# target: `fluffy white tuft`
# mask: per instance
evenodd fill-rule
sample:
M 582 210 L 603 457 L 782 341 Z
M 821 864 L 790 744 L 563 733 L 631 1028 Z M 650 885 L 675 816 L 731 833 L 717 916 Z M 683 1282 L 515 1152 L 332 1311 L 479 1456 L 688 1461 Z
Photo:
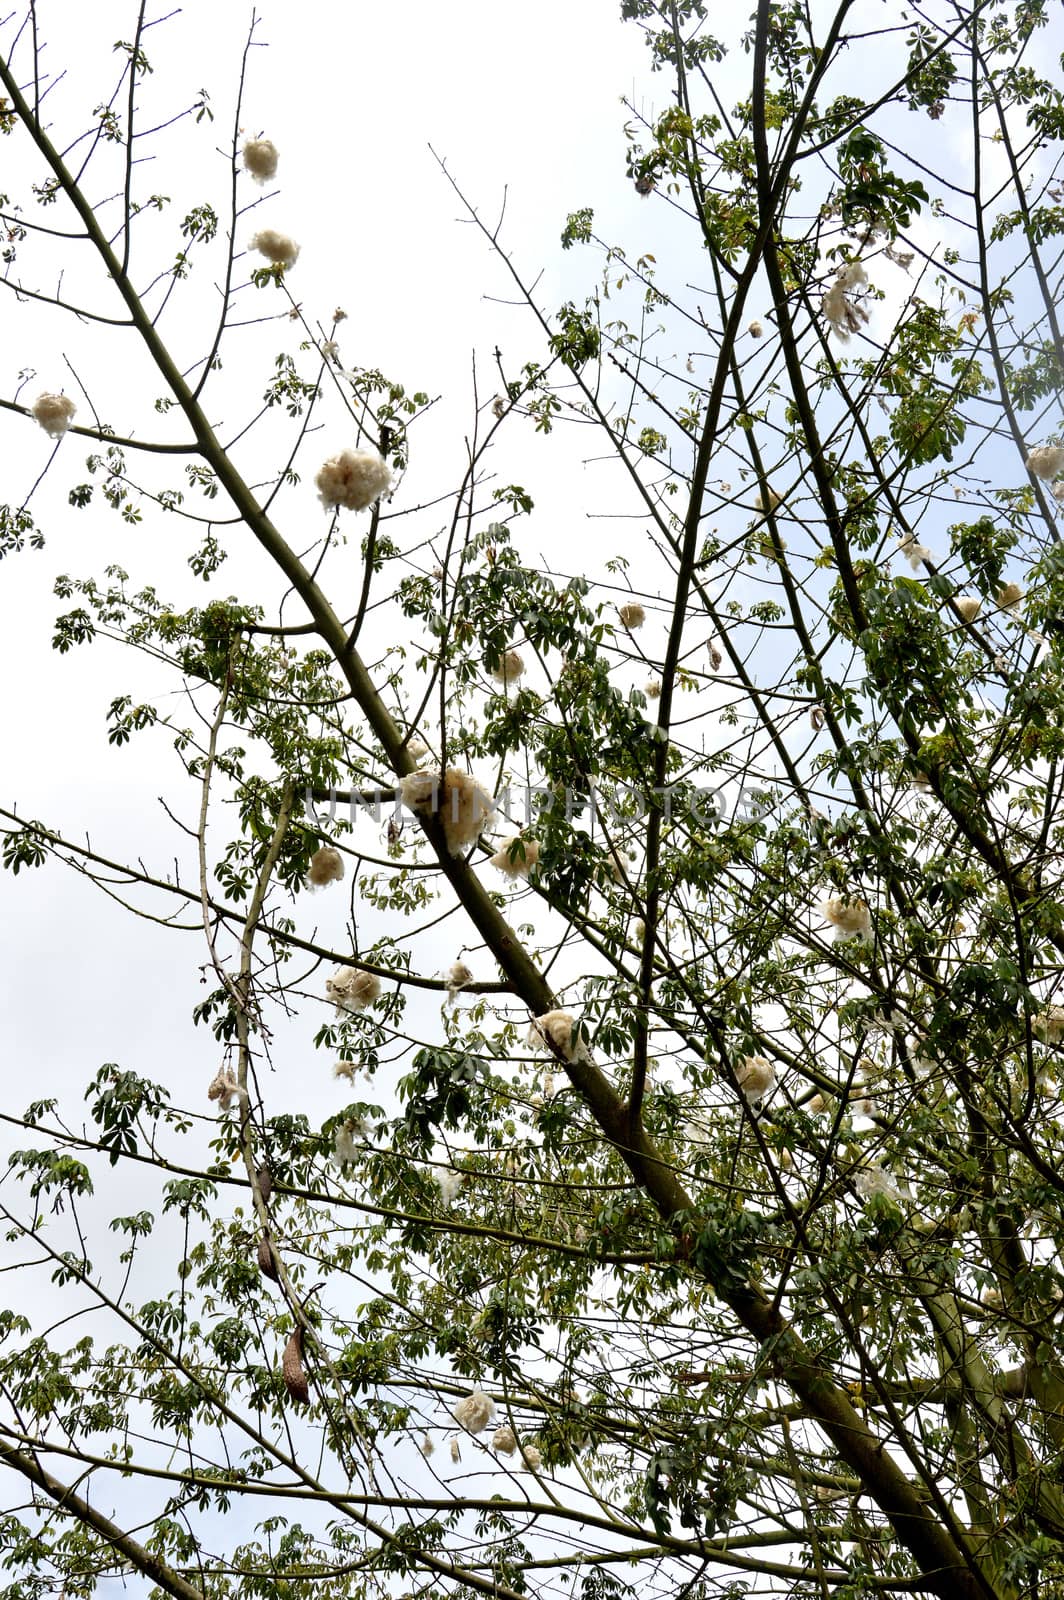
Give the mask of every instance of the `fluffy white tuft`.
M 391 481 L 390 470 L 378 452 L 373 450 L 346 449 L 323 463 L 315 479 L 321 503 L 327 509 L 338 507 L 355 511 L 365 510 L 389 489 Z

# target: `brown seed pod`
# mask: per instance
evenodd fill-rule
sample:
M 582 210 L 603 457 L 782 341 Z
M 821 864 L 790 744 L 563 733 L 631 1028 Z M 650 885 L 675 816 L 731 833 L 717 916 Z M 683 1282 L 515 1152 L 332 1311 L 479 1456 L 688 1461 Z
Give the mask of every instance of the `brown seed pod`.
M 279 1281 L 271 1244 L 268 1236 L 264 1234 L 259 1240 L 257 1250 L 257 1260 L 260 1273 L 265 1277 L 275 1281 Z
M 256 1171 L 256 1181 L 264 1203 L 269 1201 L 273 1188 L 273 1180 L 269 1165 L 263 1164 Z
M 289 1397 L 300 1404 L 308 1404 L 310 1399 L 308 1383 L 302 1361 L 303 1347 L 303 1328 L 296 1328 L 285 1347 L 282 1360 L 282 1374 Z

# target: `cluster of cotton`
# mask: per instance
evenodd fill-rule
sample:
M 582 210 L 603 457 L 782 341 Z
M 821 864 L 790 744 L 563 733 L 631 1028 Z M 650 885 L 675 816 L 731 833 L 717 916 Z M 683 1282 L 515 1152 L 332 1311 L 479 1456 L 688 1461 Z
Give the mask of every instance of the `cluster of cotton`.
M 918 571 L 922 563 L 931 559 L 932 552 L 929 548 L 917 541 L 911 532 L 906 531 L 899 534 L 899 549 L 909 563 L 913 571 Z
M 31 408 L 31 414 L 46 433 L 52 438 L 57 439 L 62 437 L 68 429 L 77 409 L 73 401 L 66 394 L 59 393 L 43 392 L 36 400 Z
M 866 902 L 859 898 L 830 898 L 822 902 L 822 911 L 825 918 L 835 929 L 835 941 L 856 937 L 866 941 L 871 935 L 871 915 Z
M 322 888 L 333 882 L 340 881 L 344 878 L 344 864 L 341 854 L 332 846 L 322 846 L 312 856 L 308 866 L 307 883 L 313 889 Z
M 504 652 L 498 663 L 491 671 L 491 675 L 494 681 L 504 686 L 517 682 L 524 673 L 525 667 L 523 659 L 517 650 L 510 649 Z
M 249 241 L 249 247 L 264 256 L 272 265 L 279 266 L 283 269 L 293 266 L 300 253 L 300 246 L 288 236 L 271 229 L 264 229 L 255 233 Z
M 774 1067 L 767 1059 L 759 1055 L 745 1057 L 735 1070 L 736 1080 L 748 1106 L 753 1107 L 762 1101 L 775 1086 L 776 1078 Z
M 415 737 L 408 740 L 406 748 L 410 757 L 415 763 L 419 763 L 431 754 L 429 748 L 420 738 Z
M 766 485 L 766 495 L 764 499 L 759 491 L 754 497 L 753 504 L 755 509 L 764 513 L 774 512 L 782 503 L 782 498 L 770 485 Z
M 473 974 L 468 965 L 461 961 L 457 961 L 449 967 L 447 974 L 447 999 L 449 1004 L 453 1004 L 459 991 L 473 980 Z
M 381 982 L 377 975 L 353 966 L 341 966 L 325 984 L 326 995 L 334 1001 L 338 1012 L 359 1013 L 378 998 L 381 992 Z
M 452 1205 L 457 1198 L 463 1182 L 463 1175 L 450 1168 L 442 1168 L 434 1172 L 435 1180 L 439 1189 L 442 1202 L 448 1206 Z
M 511 878 L 527 878 L 530 871 L 538 865 L 540 846 L 538 840 L 522 838 L 519 834 L 506 840 L 489 860 L 489 864 Z
M 472 1433 L 478 1433 L 491 1426 L 495 1419 L 495 1407 L 491 1399 L 479 1390 L 474 1390 L 471 1394 L 460 1400 L 453 1408 L 452 1415 L 458 1424 Z
M 662 684 L 660 679 L 651 679 L 645 685 L 644 692 L 648 700 L 655 700 L 659 699 L 662 691 Z
M 246 140 L 242 151 L 245 168 L 258 184 L 262 184 L 274 178 L 278 167 L 279 154 L 273 142 L 267 138 Z
M 955 598 L 955 605 L 963 621 L 969 624 L 974 622 L 981 611 L 982 601 L 978 596 L 968 595 L 962 595 Z
M 996 599 L 998 606 L 1009 611 L 1016 611 L 1024 597 L 1024 591 L 1021 585 L 1015 582 L 1009 582 L 1004 584 L 997 590 Z
M 1034 476 L 1044 481 L 1052 480 L 1064 472 L 1064 447 L 1056 446 L 1043 446 L 1032 449 L 1026 459 L 1026 466 Z
M 227 1068 L 220 1066 L 208 1088 L 207 1097 L 209 1101 L 219 1103 L 222 1110 L 227 1110 L 235 1098 L 239 1099 L 242 1094 L 237 1080 Z
M 868 314 L 864 307 L 853 299 L 853 292 L 863 286 L 867 285 L 867 274 L 860 262 L 850 262 L 841 267 L 834 284 L 822 297 L 822 313 L 841 342 L 847 342 L 853 332 L 859 331 L 863 323 L 868 323 Z
M 359 1119 L 349 1118 L 337 1127 L 334 1137 L 334 1160 L 337 1166 L 341 1168 L 346 1164 L 355 1164 L 360 1158 L 360 1147 L 358 1141 L 364 1138 L 365 1126 Z
M 359 1070 L 356 1063 L 348 1059 L 337 1061 L 333 1069 L 333 1076 L 337 1079 L 344 1079 L 353 1084 Z
M 376 450 L 347 449 L 324 462 L 315 479 L 321 503 L 327 509 L 338 507 L 355 511 L 365 510 L 389 489 L 391 481 L 390 469 Z
M 533 1443 L 522 1447 L 521 1452 L 523 1463 L 528 1470 L 538 1471 L 542 1464 L 542 1453 Z
M 517 1446 L 517 1439 L 513 1430 L 508 1424 L 502 1424 L 493 1435 L 492 1446 L 498 1453 L 509 1456 L 515 1453 Z
M 635 602 L 623 604 L 618 609 L 618 616 L 623 626 L 631 632 L 643 626 L 646 618 L 646 613 L 643 606 Z
M 591 1056 L 584 1038 L 579 1035 L 574 1042 L 573 1033 L 575 1023 L 572 1014 L 562 1010 L 554 1010 L 535 1019 L 528 1029 L 527 1045 L 534 1050 L 548 1050 L 553 1047 L 568 1062 L 590 1062 Z
M 469 774 L 455 768 L 448 768 L 442 776 L 433 771 L 418 771 L 403 778 L 400 785 L 402 802 L 412 811 L 421 816 L 436 815 L 441 824 L 449 852 L 456 854 L 477 840 L 494 813 L 494 801 Z
M 1064 1007 L 1057 1005 L 1049 1005 L 1041 1015 L 1034 1019 L 1034 1026 L 1039 1036 L 1046 1045 L 1055 1045 L 1064 1040 Z

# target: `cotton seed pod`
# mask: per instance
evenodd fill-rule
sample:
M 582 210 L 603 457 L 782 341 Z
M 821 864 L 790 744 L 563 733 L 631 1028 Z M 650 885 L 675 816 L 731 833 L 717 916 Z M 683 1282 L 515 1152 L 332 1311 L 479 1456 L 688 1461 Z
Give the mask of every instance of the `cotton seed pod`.
M 832 898 L 821 903 L 824 917 L 836 930 L 835 939 L 854 937 L 867 938 L 871 931 L 871 919 L 869 909 L 865 901 L 859 898 L 850 899 Z
M 273 1281 L 279 1281 L 271 1245 L 268 1236 L 264 1235 L 259 1238 L 257 1249 L 257 1262 L 260 1273 Z
M 812 1114 L 817 1115 L 822 1113 L 826 1110 L 827 1104 L 825 1098 L 822 1094 L 818 1093 L 809 1100 L 806 1109 Z
M 345 449 L 337 455 L 326 460 L 316 475 L 315 483 L 322 506 L 327 509 L 340 508 L 355 511 L 365 510 L 390 488 L 391 474 L 388 466 L 376 450 Z
M 38 396 L 31 409 L 31 414 L 45 432 L 55 439 L 61 438 L 67 431 L 77 408 L 73 401 L 66 394 L 45 392 Z
M 642 627 L 646 618 L 646 613 L 643 606 L 635 602 L 623 604 L 618 609 L 618 616 L 623 626 L 631 632 Z
M 508 1425 L 504 1424 L 498 1428 L 493 1437 L 492 1443 L 493 1447 L 497 1452 L 508 1456 L 513 1454 L 518 1446 L 514 1430 Z
M 755 320 L 748 325 L 748 332 L 751 337 L 755 339 L 760 339 L 763 335 L 764 330 L 761 321 Z
M 1064 1038 L 1064 1007 L 1057 1005 L 1049 1005 L 1041 1015 L 1033 1020 L 1034 1029 L 1043 1042 L 1048 1045 L 1059 1044 Z
M 1042 480 L 1052 480 L 1064 471 L 1064 447 L 1043 446 L 1034 448 L 1027 456 L 1026 466 L 1033 475 Z
M 245 168 L 258 184 L 263 184 L 275 177 L 278 165 L 279 154 L 273 142 L 268 139 L 250 139 L 244 143 L 242 154 Z
M 287 1343 L 282 1357 L 282 1375 L 289 1397 L 300 1404 L 308 1404 L 310 1398 L 307 1378 L 303 1365 L 303 1328 L 296 1328 Z
M 537 1050 L 549 1050 L 552 1046 L 569 1062 L 590 1062 L 591 1058 L 587 1046 L 582 1037 L 573 1043 L 574 1018 L 569 1012 L 556 1010 L 537 1017 L 530 1026 L 527 1038 L 528 1047 Z
M 810 720 L 812 728 L 816 731 L 820 731 L 824 725 L 824 713 L 821 707 L 817 706 L 813 706 L 810 711 Z
M 736 1080 L 747 1103 L 751 1106 L 761 1101 L 775 1087 L 776 1077 L 774 1067 L 767 1059 L 759 1055 L 745 1057 L 735 1070 Z
M 237 1079 L 225 1068 L 220 1066 L 208 1088 L 207 1097 L 209 1101 L 219 1103 L 222 1110 L 227 1110 L 235 1098 L 240 1098 L 241 1092 Z
M 1009 582 L 999 588 L 996 595 L 996 600 L 999 607 L 1010 611 L 1017 609 L 1024 596 L 1024 590 L 1017 582 Z
M 409 774 L 401 780 L 400 789 L 403 804 L 417 815 L 435 815 L 442 827 L 449 852 L 456 855 L 476 841 L 489 822 L 495 810 L 493 799 L 470 775 L 456 768 L 448 768 L 441 779 L 438 772 L 429 770 Z
M 318 888 L 343 879 L 344 875 L 344 865 L 342 857 L 336 849 L 330 846 L 321 846 L 311 857 L 308 868 L 307 880 L 310 886 Z
M 452 1415 L 457 1423 L 472 1433 L 478 1433 L 490 1426 L 494 1420 L 495 1410 L 493 1401 L 480 1390 L 476 1391 L 460 1400 L 452 1409 Z
M 461 1454 L 459 1442 L 457 1438 L 452 1438 L 449 1446 L 451 1462 L 456 1464 L 461 1461 Z
M 336 1062 L 333 1068 L 333 1076 L 337 1079 L 344 1079 L 353 1084 L 359 1068 L 355 1062 L 346 1059 Z
M 273 1191 L 273 1179 L 271 1170 L 267 1164 L 261 1164 L 256 1171 L 256 1182 L 264 1204 L 268 1203 Z
M 534 1472 L 542 1466 L 542 1453 L 533 1443 L 522 1447 L 521 1454 L 525 1467 Z
M 536 839 L 524 839 L 518 834 L 506 840 L 489 860 L 489 864 L 511 878 L 527 878 L 530 871 L 538 865 L 540 846 Z
M 473 981 L 473 973 L 467 964 L 461 961 L 455 961 L 447 971 L 447 1003 L 453 1005 L 457 995 L 467 984 Z
M 435 1446 L 427 1432 L 423 1437 L 419 1447 L 421 1455 L 427 1459 L 434 1453 Z
M 955 598 L 956 608 L 965 623 L 972 623 L 980 613 L 982 602 L 978 596 L 965 595 Z
M 767 504 L 759 491 L 754 497 L 753 505 L 756 510 L 767 513 L 775 511 L 782 503 L 782 497 L 770 486 L 766 486 L 767 492 Z
M 506 410 L 506 400 L 501 396 L 496 396 L 492 403 L 492 414 L 497 420 L 501 420 L 505 416 Z
M 284 268 L 292 267 L 298 258 L 300 251 L 299 245 L 289 237 L 272 229 L 265 229 L 258 232 L 249 239 L 249 247 L 261 254 L 272 264 Z
M 420 738 L 411 738 L 407 744 L 407 751 L 409 755 L 414 762 L 419 763 L 430 754 L 429 747 Z
M 709 656 L 711 669 L 714 673 L 719 670 L 722 663 L 722 655 L 720 650 L 712 641 L 708 646 Z
M 344 966 L 337 969 L 331 978 L 326 980 L 325 988 L 326 996 L 334 1001 L 338 1013 L 346 1012 L 356 1014 L 361 1012 L 378 998 L 381 992 L 381 981 L 376 975 L 354 966 Z
M 660 679 L 651 679 L 645 685 L 644 692 L 648 700 L 655 700 L 659 699 L 662 691 L 662 684 Z
M 496 666 L 491 669 L 491 676 L 496 683 L 505 686 L 518 681 L 525 671 L 525 665 L 523 659 L 518 651 L 512 649 L 504 652 Z

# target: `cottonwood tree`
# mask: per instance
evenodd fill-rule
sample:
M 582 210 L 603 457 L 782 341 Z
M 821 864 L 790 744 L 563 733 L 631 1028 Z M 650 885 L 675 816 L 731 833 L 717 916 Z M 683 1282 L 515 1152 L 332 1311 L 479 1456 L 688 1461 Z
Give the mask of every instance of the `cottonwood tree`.
M 183 543 L 190 571 L 163 594 L 112 569 L 62 578 L 56 649 L 124 647 L 129 689 L 111 706 L 110 742 L 159 740 L 171 819 L 153 862 L 63 820 L 3 802 L 9 895 L 64 863 L 143 915 L 176 921 L 172 958 L 209 975 L 186 1077 L 158 1083 L 148 1062 L 88 1063 L 87 1113 L 51 1099 L 9 1116 L 3 1369 L 4 1595 L 146 1592 L 185 1596 L 769 1594 L 1050 1595 L 1064 1584 L 1061 768 L 1064 708 L 1060 494 L 1061 89 L 1046 77 L 1060 14 L 1043 0 L 733 7 L 623 0 L 653 68 L 630 110 L 626 176 L 640 196 L 633 248 L 600 238 L 592 205 L 557 220 L 585 295 L 549 309 L 474 190 L 463 203 L 527 316 L 478 367 L 462 461 L 418 456 L 430 405 L 417 376 L 364 369 L 341 315 L 298 301 L 300 265 L 328 239 L 283 235 L 284 128 L 223 132 L 202 94 L 179 122 L 184 138 L 220 143 L 233 176 L 178 221 L 160 167 L 137 160 L 172 117 L 151 13 L 134 14 L 109 97 L 50 66 L 47 6 L 5 21 L 1 70 L 7 311 L 66 312 L 67 385 L 5 371 L 5 575 L 15 584 L 41 540 L 23 457 L 42 426 L 57 440 L 39 496 L 58 484 L 74 520 L 107 511 Z M 596 511 L 549 549 L 536 518 L 537 483 L 511 481 L 513 442 L 539 431 L 541 474 L 572 452 L 602 462 Z M 98 401 L 83 349 L 102 338 L 112 363 L 149 358 L 156 401 Z M 300 1111 L 291 1084 L 335 1072 L 335 1109 L 323 1122 Z M 231 596 L 224 560 L 253 548 L 275 579 Z M 31 1308 L 53 1278 L 79 1315 L 41 1331 Z M 169 313 L 203 282 L 218 292 L 213 325 Z M 120 1178 L 141 1203 L 109 1221 L 105 1201 Z

